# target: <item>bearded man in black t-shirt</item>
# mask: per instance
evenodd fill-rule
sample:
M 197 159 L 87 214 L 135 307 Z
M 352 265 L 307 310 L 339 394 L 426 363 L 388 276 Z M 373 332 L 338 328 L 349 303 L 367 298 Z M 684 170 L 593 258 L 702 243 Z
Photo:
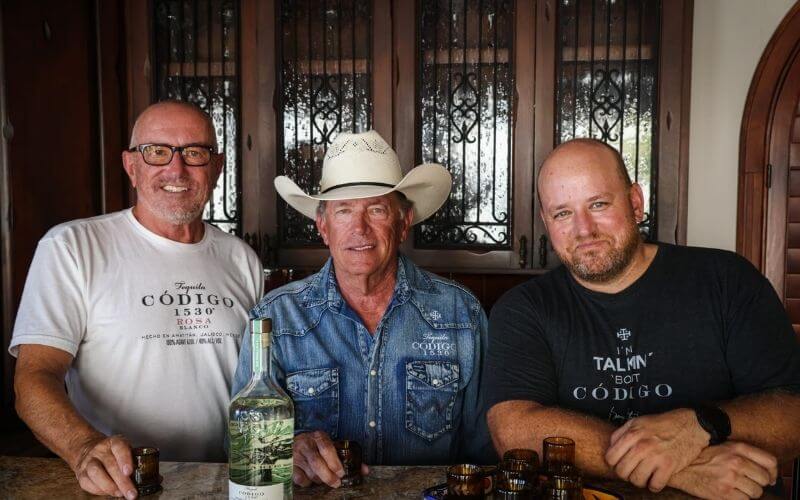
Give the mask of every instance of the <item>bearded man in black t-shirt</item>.
M 497 452 L 519 447 L 539 449 L 544 436 L 563 435 L 576 439 L 576 464 L 591 476 L 618 477 L 656 492 L 669 485 L 704 498 L 754 498 L 777 479 L 777 464 L 800 453 L 800 347 L 781 303 L 767 280 L 747 261 L 731 252 L 642 242 L 637 225 L 645 216 L 642 189 L 631 181 L 617 151 L 599 141 L 580 138 L 557 147 L 542 165 L 538 180 L 542 218 L 563 266 L 511 290 L 496 304 L 491 313 L 486 394 L 491 406 L 488 421 Z

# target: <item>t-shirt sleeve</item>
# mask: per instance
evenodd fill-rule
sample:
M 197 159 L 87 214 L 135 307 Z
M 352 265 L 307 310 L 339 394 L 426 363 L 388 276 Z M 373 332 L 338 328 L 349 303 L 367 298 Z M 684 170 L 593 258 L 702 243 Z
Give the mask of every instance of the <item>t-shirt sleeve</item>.
M 254 299 L 251 306 L 255 306 L 260 301 L 264 294 L 264 287 L 265 281 L 264 268 L 260 259 L 256 253 L 252 249 L 248 248 L 249 252 L 249 256 L 248 260 L 251 273 L 253 277 L 254 287 Z
M 64 241 L 51 237 L 46 237 L 39 242 L 29 270 L 17 315 L 9 352 L 13 356 L 17 356 L 20 344 L 36 344 L 45 345 L 63 350 L 75 356 L 86 329 L 85 283 L 78 264 L 77 257 Z
M 557 401 L 557 382 L 551 350 L 544 337 L 544 327 L 540 318 L 540 309 L 530 295 L 520 286 L 504 295 L 492 309 L 489 322 L 489 343 L 485 392 L 488 409 L 502 401 L 517 400 L 530 400 L 545 405 L 554 405 Z
M 728 301 L 726 315 L 726 355 L 733 385 L 737 394 L 742 395 L 780 389 L 800 393 L 800 346 L 784 308 L 769 281 L 744 259 L 732 275 L 727 287 Z

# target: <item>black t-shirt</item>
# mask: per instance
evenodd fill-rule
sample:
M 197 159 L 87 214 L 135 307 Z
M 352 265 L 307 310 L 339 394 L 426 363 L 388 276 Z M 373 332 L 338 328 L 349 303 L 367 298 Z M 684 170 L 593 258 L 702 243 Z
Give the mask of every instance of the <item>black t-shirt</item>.
M 749 262 L 732 252 L 659 244 L 654 260 L 644 274 L 628 288 L 616 294 L 595 293 L 578 284 L 564 266 L 514 288 L 504 295 L 492 310 L 489 330 L 488 375 L 485 390 L 490 406 L 506 400 L 530 400 L 590 414 L 618 424 L 641 414 L 659 413 L 694 403 L 730 400 L 737 396 L 777 389 L 800 392 L 800 347 L 786 314 L 771 285 Z

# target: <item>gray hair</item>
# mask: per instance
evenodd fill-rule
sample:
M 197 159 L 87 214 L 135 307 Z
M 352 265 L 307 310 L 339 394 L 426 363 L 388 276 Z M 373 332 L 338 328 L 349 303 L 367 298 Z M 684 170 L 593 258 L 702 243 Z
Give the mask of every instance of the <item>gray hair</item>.
M 405 214 L 408 210 L 413 209 L 414 202 L 410 200 L 402 193 L 398 191 L 393 191 L 392 193 L 397 195 L 396 198 L 400 205 L 399 212 L 401 218 L 405 216 Z M 320 200 L 317 206 L 316 213 L 318 217 L 323 217 L 325 213 L 325 209 L 327 204 L 327 200 Z

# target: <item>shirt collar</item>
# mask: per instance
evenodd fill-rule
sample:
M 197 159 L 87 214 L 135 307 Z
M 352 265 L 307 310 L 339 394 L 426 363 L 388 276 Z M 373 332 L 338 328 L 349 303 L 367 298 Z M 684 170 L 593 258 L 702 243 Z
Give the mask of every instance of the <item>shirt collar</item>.
M 434 284 L 428 276 L 419 268 L 412 263 L 406 256 L 399 254 L 395 288 L 392 302 L 398 304 L 404 303 L 410 299 L 413 294 L 418 293 L 431 294 L 436 292 Z M 312 307 L 327 303 L 329 308 L 340 310 L 344 300 L 336 282 L 335 271 L 332 258 L 330 256 L 325 264 L 312 281 L 308 290 L 304 295 L 303 302 L 306 307 Z

